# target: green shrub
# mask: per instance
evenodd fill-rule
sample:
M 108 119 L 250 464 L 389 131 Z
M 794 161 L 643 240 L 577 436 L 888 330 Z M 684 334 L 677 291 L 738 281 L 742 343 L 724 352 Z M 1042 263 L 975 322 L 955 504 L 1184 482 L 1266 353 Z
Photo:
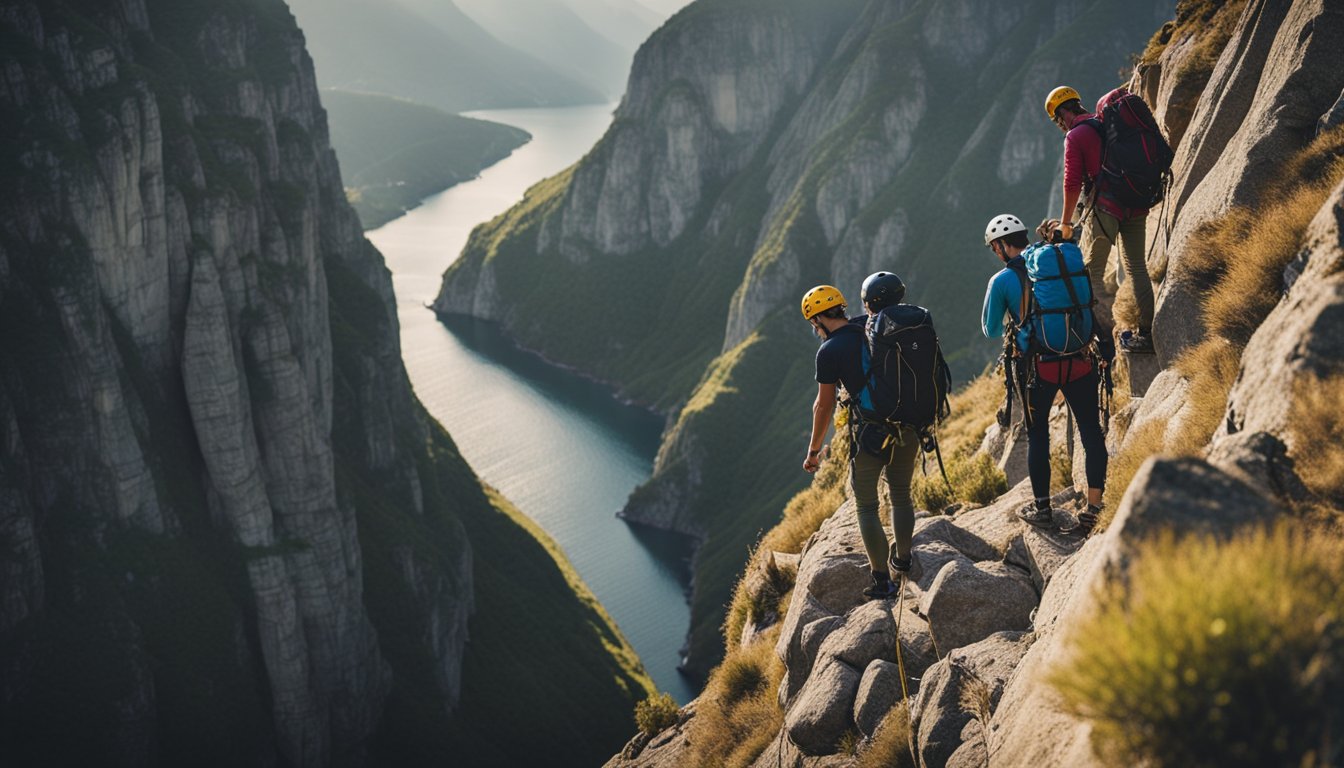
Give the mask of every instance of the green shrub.
M 1006 477 L 989 456 L 984 454 L 972 454 L 963 450 L 947 459 L 946 468 L 951 489 L 937 470 L 935 461 L 927 475 L 916 474 L 912 487 L 912 497 L 916 508 L 939 513 L 955 502 L 962 501 L 974 504 L 987 504 L 1008 490 Z
M 1098 612 L 1070 638 L 1072 656 L 1050 678 L 1070 710 L 1092 722 L 1093 746 L 1107 764 L 1155 766 L 1334 765 L 1344 720 L 1344 537 L 1283 525 L 1275 532 L 1253 532 L 1224 543 L 1207 536 L 1178 540 L 1168 534 L 1153 542 L 1133 567 L 1129 589 L 1117 585 L 1098 594 Z
M 656 734 L 676 724 L 680 713 L 680 708 L 672 697 L 665 692 L 653 695 L 637 703 L 635 710 L 635 721 L 641 732 L 650 735 Z

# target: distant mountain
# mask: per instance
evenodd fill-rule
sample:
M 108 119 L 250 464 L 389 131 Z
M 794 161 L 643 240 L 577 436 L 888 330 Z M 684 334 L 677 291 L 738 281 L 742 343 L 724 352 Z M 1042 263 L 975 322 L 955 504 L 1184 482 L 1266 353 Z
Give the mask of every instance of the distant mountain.
M 593 28 L 611 40 L 634 51 L 671 15 L 686 2 L 666 3 L 668 10 L 658 10 L 651 8 L 649 3 L 638 2 L 634 0 L 560 0 Z
M 321 87 L 388 94 L 454 111 L 487 108 L 548 106 L 603 102 L 607 97 L 597 89 L 582 84 L 530 55 L 503 43 L 448 1 L 418 4 L 433 9 L 432 15 L 419 14 L 403 0 L 291 0 L 290 6 L 303 29 Z
M 476 176 L 482 170 L 504 158 L 531 138 L 527 132 L 510 126 L 454 115 L 434 108 L 387 96 L 330 90 L 323 94 L 323 102 L 328 112 L 332 147 L 336 150 L 348 196 L 366 230 L 373 229 L 414 207 L 425 197 Z
M 600 0 L 583 0 L 587 18 L 580 15 L 567 0 L 456 0 L 460 9 L 440 0 L 395 0 L 431 22 L 442 25 L 438 18 L 446 12 L 452 15 L 466 14 L 501 41 L 522 51 L 526 51 L 557 71 L 588 87 L 613 98 L 622 94 L 635 48 L 657 24 L 658 17 L 645 10 L 645 17 L 623 14 L 624 22 L 616 23 L 618 16 Z M 589 23 L 592 18 L 611 18 L 613 23 L 605 25 L 613 34 L 601 32 Z

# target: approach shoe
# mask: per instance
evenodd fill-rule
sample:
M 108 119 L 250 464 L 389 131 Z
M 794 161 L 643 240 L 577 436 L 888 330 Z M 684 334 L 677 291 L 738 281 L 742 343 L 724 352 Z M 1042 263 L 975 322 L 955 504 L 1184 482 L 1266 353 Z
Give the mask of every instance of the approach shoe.
M 1039 528 L 1054 528 L 1055 524 L 1052 508 L 1039 509 L 1034 502 L 1032 502 L 1019 509 L 1016 514 L 1022 521 Z
M 1151 335 L 1135 331 L 1124 331 L 1121 335 L 1119 341 L 1120 347 L 1125 351 L 1129 353 L 1140 354 L 1150 354 L 1154 353 L 1154 347 Z
M 1078 513 L 1076 523 L 1072 525 L 1063 527 L 1060 529 L 1062 533 L 1078 536 L 1085 538 L 1094 530 L 1098 522 L 1100 508 L 1089 507 Z
M 863 590 L 862 593 L 865 597 L 875 600 L 890 599 L 896 597 L 899 589 L 898 585 L 885 575 L 875 575 L 873 577 L 873 584 Z

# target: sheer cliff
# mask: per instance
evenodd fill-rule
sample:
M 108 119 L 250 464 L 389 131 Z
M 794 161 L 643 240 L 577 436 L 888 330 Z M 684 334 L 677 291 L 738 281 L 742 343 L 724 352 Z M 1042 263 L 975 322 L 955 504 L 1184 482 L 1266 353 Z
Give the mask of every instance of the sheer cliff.
M 1338 626 L 1344 593 L 1344 208 L 1344 8 L 1321 0 L 1185 2 L 1151 40 L 1128 85 L 1148 100 L 1177 149 L 1171 207 L 1150 215 L 1154 273 L 1162 275 L 1156 356 L 1120 356 L 1126 403 L 1110 422 L 1106 503 L 1100 531 L 1085 539 L 1024 525 L 1013 512 L 1032 497 L 1028 480 L 987 505 L 920 514 L 914 538 L 915 566 L 899 600 L 864 601 L 866 558 L 846 491 L 843 461 L 834 457 L 752 556 L 725 631 L 729 654 L 700 699 L 634 738 L 609 766 L 655 766 L 703 763 L 768 766 L 1335 765 L 1340 761 L 1339 724 L 1344 721 L 1344 631 Z M 1025 449 L 993 426 L 969 436 L 1017 481 L 1026 472 L 1011 459 Z M 1056 519 L 1067 523 L 1082 507 L 1082 493 L 1067 484 L 1053 499 Z M 1061 417 L 1053 447 L 1071 440 Z
M 1040 114 L 1043 94 L 1060 81 L 1096 95 L 1117 84 L 1128 57 L 1170 13 L 1172 3 L 1028 2 L 853 0 L 826 3 L 699 0 L 674 17 L 637 53 L 628 90 L 611 130 L 581 163 L 534 188 L 521 205 L 476 231 L 461 260 L 447 272 L 436 310 L 497 319 L 526 346 L 616 384 L 627 397 L 656 405 L 672 415 L 652 480 L 633 495 L 624 513 L 627 518 L 694 534 L 703 541 L 697 557 L 689 667 L 702 675 L 716 659 L 723 609 L 747 548 L 806 479 L 798 467 L 808 422 L 814 342 L 796 314 L 797 296 L 814 284 L 833 281 L 853 298 L 865 274 L 892 269 L 907 279 L 911 300 L 932 308 L 944 345 L 962 377 L 982 369 L 995 350 L 977 339 L 979 302 L 994 264 L 982 249 L 983 219 L 1006 209 L 1027 217 L 1044 215 L 1059 171 L 1059 132 Z
M 630 706 L 648 684 L 632 652 L 550 544 L 474 477 L 449 438 L 416 401 L 402 366 L 390 276 L 346 201 L 303 37 L 280 0 L 71 2 L 0 2 L 0 121 L 5 125 L 0 158 L 0 577 L 0 750 L 8 764 L 346 764 L 439 761 L 449 750 L 499 762 L 523 760 L 537 748 L 518 744 L 503 724 L 511 708 L 545 700 L 556 706 L 535 718 L 546 740 L 592 762 L 630 725 Z M 561 676 L 580 695 L 541 688 L 551 648 L 584 671 Z M 564 617 L 554 628 L 565 640 L 545 642 L 532 623 L 549 609 Z

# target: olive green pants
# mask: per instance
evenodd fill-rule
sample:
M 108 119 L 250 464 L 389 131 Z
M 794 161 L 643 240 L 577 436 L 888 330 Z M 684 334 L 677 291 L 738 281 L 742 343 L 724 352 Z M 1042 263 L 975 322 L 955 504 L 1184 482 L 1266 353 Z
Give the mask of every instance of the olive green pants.
M 1114 332 L 1113 308 L 1119 283 L 1115 280 L 1107 281 L 1107 264 L 1114 245 L 1119 240 L 1125 279 L 1131 281 L 1139 314 L 1139 330 L 1146 333 L 1151 331 L 1154 313 L 1154 293 L 1145 258 L 1146 218 L 1141 216 L 1122 221 L 1096 208 L 1092 217 L 1088 220 L 1083 239 L 1083 257 L 1097 302 L 1095 313 L 1100 324 Z
M 889 463 L 883 458 L 858 450 L 852 460 L 850 478 L 861 536 L 873 571 L 887 573 L 889 549 L 887 536 L 879 516 L 879 480 L 884 468 L 893 506 L 892 525 L 897 553 L 903 558 L 909 558 L 914 524 L 914 506 L 911 497 L 911 486 L 915 461 L 920 451 L 920 443 L 915 432 L 907 428 L 900 432 L 901 441 L 892 447 Z

